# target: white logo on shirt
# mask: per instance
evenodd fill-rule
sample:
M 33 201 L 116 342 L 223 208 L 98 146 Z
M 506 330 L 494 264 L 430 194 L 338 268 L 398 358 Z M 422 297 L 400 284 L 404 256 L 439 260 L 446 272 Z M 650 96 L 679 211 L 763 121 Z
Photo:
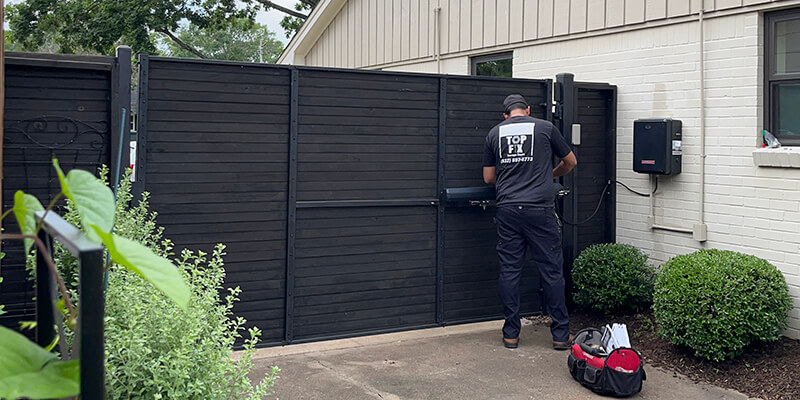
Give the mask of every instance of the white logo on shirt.
M 522 162 L 533 162 L 533 153 L 534 131 L 535 123 L 518 123 L 500 126 L 499 131 L 499 149 L 500 163 L 504 164 Z

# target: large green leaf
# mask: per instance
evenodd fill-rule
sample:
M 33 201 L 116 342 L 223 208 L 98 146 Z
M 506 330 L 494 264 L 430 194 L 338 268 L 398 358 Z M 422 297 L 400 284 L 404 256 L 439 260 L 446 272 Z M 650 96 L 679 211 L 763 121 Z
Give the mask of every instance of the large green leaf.
M 46 351 L 20 334 L 4 327 L 0 327 L 0 398 L 15 399 L 22 397 L 29 398 L 60 398 L 78 395 L 80 391 L 79 378 L 79 362 L 75 360 L 65 362 L 58 359 L 56 355 Z
M 110 253 L 112 261 L 125 267 L 146 279 L 179 305 L 182 309 L 187 309 L 189 298 L 191 293 L 180 272 L 175 265 L 168 260 L 156 254 L 148 248 L 134 241 L 114 234 L 106 233 L 96 226 L 92 226 L 93 230 L 100 238 Z
M 59 178 L 63 192 L 76 206 L 81 218 L 81 223 L 89 238 L 97 243 L 102 241 L 89 226 L 96 225 L 102 232 L 110 232 L 113 228 L 115 208 L 113 192 L 91 173 L 81 170 L 71 170 L 65 177 L 57 162 L 54 158 L 53 163 Z
M 27 235 L 32 235 L 36 234 L 36 222 L 34 213 L 37 211 L 43 211 L 44 208 L 39 201 L 33 196 L 17 190 L 14 197 L 14 203 L 13 210 L 22 234 Z M 34 243 L 32 239 L 25 239 L 25 251 L 27 254 Z

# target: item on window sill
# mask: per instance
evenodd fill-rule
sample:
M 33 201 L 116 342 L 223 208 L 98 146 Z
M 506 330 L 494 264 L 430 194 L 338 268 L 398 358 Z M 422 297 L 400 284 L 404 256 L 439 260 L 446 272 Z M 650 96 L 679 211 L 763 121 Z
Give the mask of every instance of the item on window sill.
M 763 141 L 763 143 L 762 147 L 774 148 L 778 148 L 781 147 L 781 144 L 775 136 L 768 131 L 764 129 L 762 131 Z

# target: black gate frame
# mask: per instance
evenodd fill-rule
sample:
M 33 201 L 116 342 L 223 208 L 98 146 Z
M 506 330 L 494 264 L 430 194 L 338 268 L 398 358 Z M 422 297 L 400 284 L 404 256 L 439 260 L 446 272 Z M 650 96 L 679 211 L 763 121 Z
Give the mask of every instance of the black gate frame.
M 606 136 L 606 145 L 611 151 L 612 156 L 607 162 L 607 169 L 605 174 L 610 183 L 607 187 L 604 211 L 608 222 L 605 227 L 606 242 L 612 243 L 616 241 L 616 137 L 617 115 L 617 86 L 604 83 L 574 82 L 574 74 L 566 73 L 556 75 L 555 92 L 555 109 L 554 122 L 572 148 L 580 163 L 580 146 L 573 145 L 573 126 L 578 118 L 578 110 L 581 105 L 579 90 L 590 90 L 604 93 L 610 103 L 611 112 L 607 113 L 605 132 Z M 571 190 L 571 194 L 561 201 L 560 207 L 563 213 L 564 218 L 570 221 L 578 222 L 578 205 L 581 194 L 581 189 L 578 183 L 581 173 L 580 166 L 561 179 L 560 183 Z M 568 298 L 571 302 L 572 283 L 571 274 L 572 265 L 580 250 L 578 240 L 579 228 L 564 223 L 562 248 L 564 255 L 564 269 L 567 282 Z

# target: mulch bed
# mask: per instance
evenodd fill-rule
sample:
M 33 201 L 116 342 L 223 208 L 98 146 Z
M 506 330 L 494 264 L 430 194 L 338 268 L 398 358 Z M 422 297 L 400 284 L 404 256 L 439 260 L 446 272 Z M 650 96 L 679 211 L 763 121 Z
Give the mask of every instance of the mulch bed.
M 632 344 L 642 355 L 648 365 L 660 367 L 688 377 L 696 382 L 704 382 L 738 391 L 749 396 L 770 400 L 779 400 L 800 399 L 800 341 L 784 338 L 775 342 L 754 344 L 747 348 L 744 354 L 735 359 L 719 363 L 708 361 L 694 356 L 691 350 L 673 345 L 657 336 L 654 319 L 651 312 L 629 315 L 616 315 L 606 316 L 578 310 L 570 313 L 571 327 L 574 332 L 586 327 L 599 327 L 616 322 L 627 325 Z

